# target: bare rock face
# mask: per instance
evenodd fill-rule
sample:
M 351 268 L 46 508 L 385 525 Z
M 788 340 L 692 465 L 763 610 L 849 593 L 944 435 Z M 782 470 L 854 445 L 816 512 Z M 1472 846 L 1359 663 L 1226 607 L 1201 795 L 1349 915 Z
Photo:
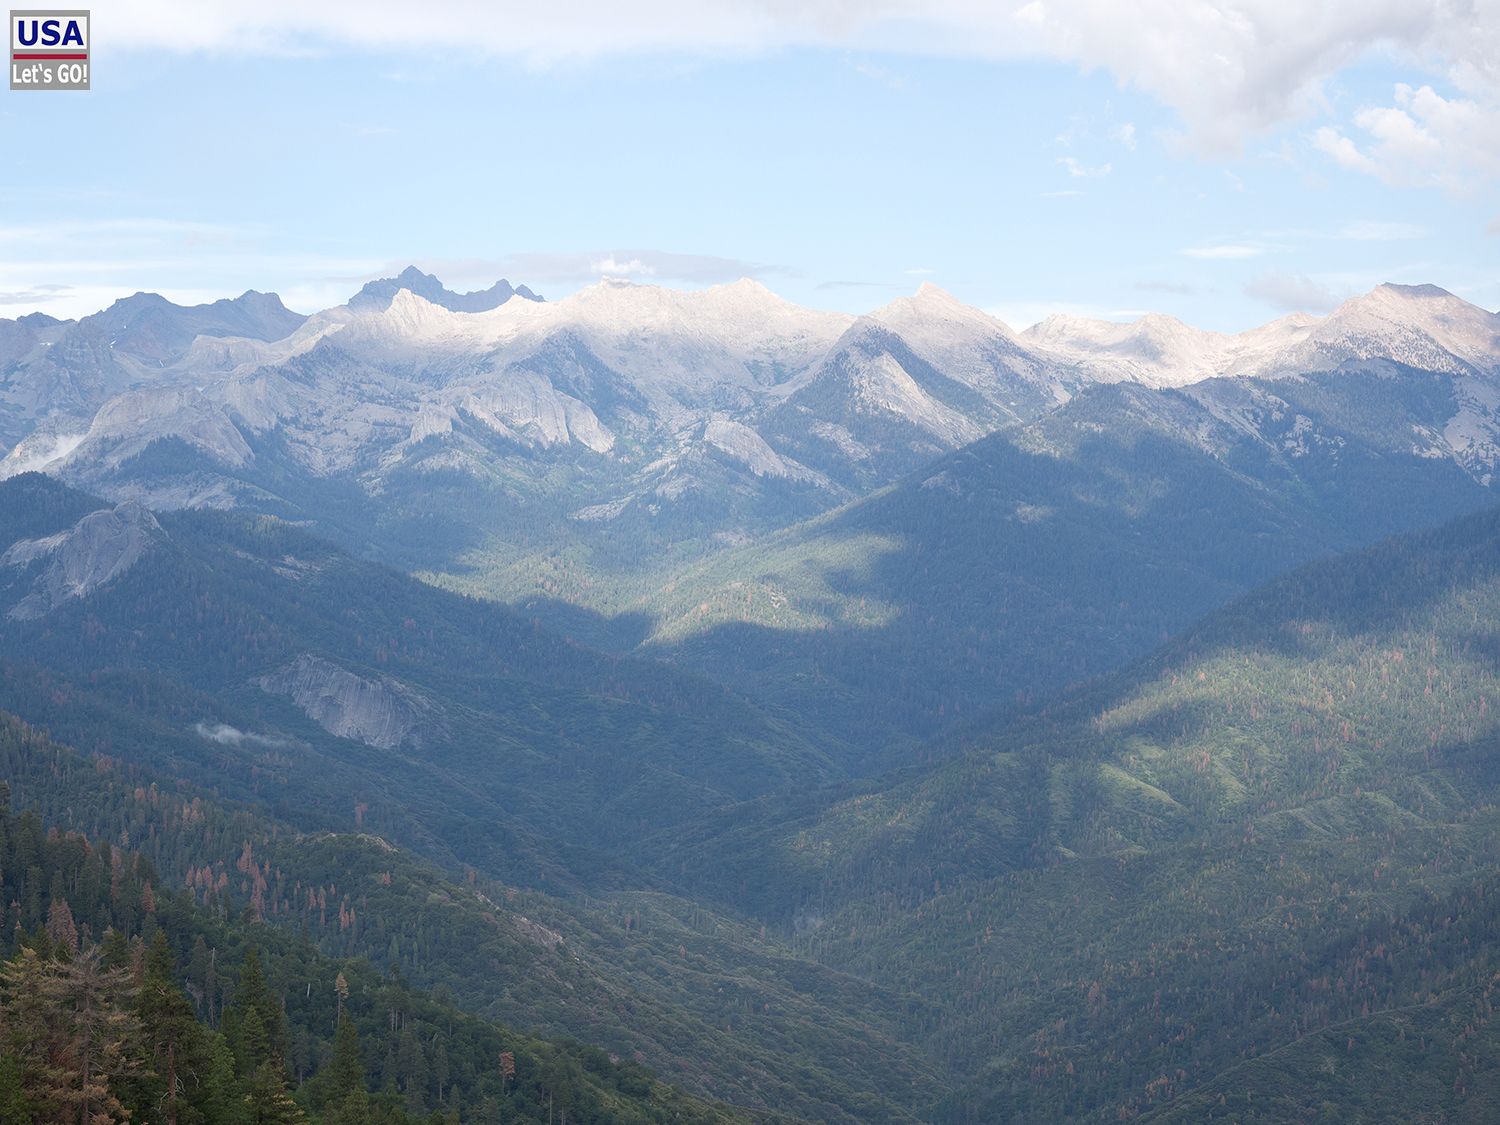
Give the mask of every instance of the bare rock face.
M 419 748 L 444 734 L 432 704 L 417 691 L 387 676 L 366 679 L 324 658 L 305 653 L 280 670 L 256 681 L 258 686 L 269 693 L 288 697 L 310 718 L 333 735 L 358 741 L 379 749 L 396 749 L 405 744 Z
M 15 542 L 0 557 L 0 566 L 25 569 L 46 561 L 28 593 L 7 612 L 12 619 L 27 620 L 43 616 L 68 600 L 83 597 L 131 569 L 164 532 L 151 512 L 136 501 L 127 501 L 112 509 L 103 509 L 84 516 L 72 528 L 51 536 Z

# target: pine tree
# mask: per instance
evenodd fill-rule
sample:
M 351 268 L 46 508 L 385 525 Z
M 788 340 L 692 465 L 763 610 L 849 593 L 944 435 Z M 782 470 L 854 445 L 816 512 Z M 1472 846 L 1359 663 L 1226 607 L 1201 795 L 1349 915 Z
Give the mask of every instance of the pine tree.
M 257 1068 L 246 1083 L 244 1101 L 247 1125 L 298 1125 L 306 1119 L 287 1090 L 284 1077 L 278 1065 L 269 1059 Z
M 57 897 L 51 902 L 48 913 L 47 930 L 49 936 L 55 944 L 64 945 L 72 952 L 76 952 L 79 947 L 78 931 L 69 905 L 65 898 Z
M 202 1083 L 202 1090 L 199 1102 L 206 1120 L 214 1125 L 244 1125 L 249 1111 L 239 1091 L 239 1084 L 236 1078 L 234 1056 L 223 1034 L 212 1033 L 206 1049 L 208 1064 Z
M 238 1023 L 234 1052 L 238 1073 L 249 1076 L 262 1066 L 272 1062 L 270 1043 L 259 1010 L 251 1006 Z
M 365 1090 L 365 1066 L 357 1031 L 351 1019 L 346 1015 L 340 1021 L 335 1037 L 333 1055 L 329 1065 L 330 1081 L 330 1095 L 333 1100 L 341 1100 L 351 1093 Z
M 189 1125 L 201 1117 L 196 1109 L 184 1100 L 189 1079 L 205 1073 L 210 1065 L 202 1030 L 195 1017 L 191 1003 L 176 984 L 175 961 L 164 933 L 159 929 L 153 937 L 146 961 L 145 978 L 137 1008 L 143 1029 L 149 1063 L 157 1079 L 149 1085 L 150 1104 L 158 1106 L 165 1125 Z
M 123 1120 L 129 1113 L 118 1096 L 139 1070 L 140 1025 L 133 1010 L 133 984 L 126 968 L 104 968 L 98 947 L 83 950 L 69 961 L 47 961 L 33 948 L 24 948 L 3 968 L 5 1050 L 18 1066 L 24 1096 L 33 1104 L 35 1118 L 41 1121 L 80 1122 Z
M 266 982 L 258 949 L 252 945 L 246 952 L 232 1002 L 235 1017 L 232 1022 L 226 1017 L 226 1030 L 237 1029 L 230 1041 L 243 1074 L 250 1074 L 269 1058 L 284 1070 L 289 1052 L 289 1039 L 284 1013 L 280 1003 L 272 994 Z M 259 1029 L 251 1028 L 252 1012 Z
M 6 1050 L 0 1050 L 0 1125 L 30 1125 L 37 1120 L 37 1107 L 27 1095 L 21 1063 L 19 1059 Z
M 80 1119 L 86 1122 L 129 1115 L 116 1093 L 121 1081 L 138 1067 L 136 1048 L 140 1041 L 140 1027 L 130 1003 L 134 989 L 129 973 L 122 968 L 103 969 L 98 949 L 92 949 L 76 957 L 63 971 L 51 978 L 50 1000 L 64 1010 L 71 999 L 73 1005 L 72 1042 L 76 1084 L 71 1100 L 77 1105 Z

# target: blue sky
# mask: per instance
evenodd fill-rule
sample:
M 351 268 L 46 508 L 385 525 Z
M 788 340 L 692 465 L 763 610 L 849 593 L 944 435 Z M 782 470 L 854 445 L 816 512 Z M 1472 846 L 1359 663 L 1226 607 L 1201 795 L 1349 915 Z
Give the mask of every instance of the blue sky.
M 1222 19 L 1255 4 L 1141 4 L 1129 24 L 1110 28 L 1087 1 L 970 12 L 956 0 L 931 20 L 922 6 L 832 4 L 833 13 L 799 24 L 773 5 L 617 8 L 574 3 L 525 14 L 509 5 L 270 5 L 256 20 L 219 3 L 179 6 L 123 2 L 94 8 L 94 88 L 87 93 L 0 92 L 0 314 L 80 315 L 140 288 L 189 301 L 269 288 L 303 311 L 342 301 L 365 280 L 414 261 L 464 289 L 505 277 L 558 297 L 604 274 L 691 287 L 751 275 L 798 303 L 863 312 L 930 280 L 1020 327 L 1058 309 L 1121 319 L 1156 309 L 1211 328 L 1243 329 L 1299 307 L 1318 312 L 1381 281 L 1435 282 L 1493 310 L 1500 303 L 1500 100 L 1487 46 L 1498 39 L 1494 5 L 1361 5 L 1292 36 L 1274 10 L 1247 28 Z M 441 16 L 413 31 L 416 10 Z

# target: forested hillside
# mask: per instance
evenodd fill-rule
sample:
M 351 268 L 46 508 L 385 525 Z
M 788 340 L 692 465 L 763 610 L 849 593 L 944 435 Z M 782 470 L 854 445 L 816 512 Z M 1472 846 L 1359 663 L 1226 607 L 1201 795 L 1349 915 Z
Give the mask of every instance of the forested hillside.
M 481 1041 L 490 1020 L 540 1035 L 534 1059 L 575 1058 L 580 1076 L 568 1113 L 624 1121 L 655 1080 L 607 1061 L 630 1060 L 691 1092 L 759 1112 L 833 1121 L 1288 1120 L 1342 1106 L 1355 1119 L 1485 1116 L 1496 1099 L 1489 1072 L 1494 876 L 1500 865 L 1496 621 L 1500 621 L 1500 513 L 1490 511 L 1304 568 L 1234 601 L 1149 657 L 1040 707 L 1016 700 L 908 756 L 928 765 L 857 780 L 840 777 L 838 746 L 700 679 L 565 643 L 529 622 L 356 561 L 280 523 L 212 512 L 157 516 L 26 477 L 8 485 L 14 532 L 3 563 L 3 702 L 83 752 L 8 721 L 0 745 L 13 794 L 47 823 L 128 852 L 153 891 L 104 923 L 69 902 L 85 960 L 108 925 L 150 950 L 150 919 L 176 909 L 230 930 L 249 925 L 286 1000 L 287 1053 L 236 1055 L 236 988 L 208 987 L 195 945 L 237 967 L 251 939 L 169 929 L 177 975 L 210 1048 L 222 1034 L 237 1097 L 282 1098 L 310 1116 L 337 1114 L 356 1086 L 320 1078 L 336 1055 L 338 993 L 296 1034 L 316 980 L 361 981 L 376 1008 L 347 1003 L 367 1063 L 362 1095 L 391 1112 L 472 1111 L 494 1088 L 460 1077 L 457 1022 L 415 1035 L 420 1057 L 392 1039 L 390 988 L 424 987 Z M 50 876 L 14 893 L 38 994 L 70 988 L 41 937 L 55 894 Z M 8 1080 L 26 1096 L 53 1097 L 30 1071 Z M 276 968 L 297 942 L 316 971 Z M 533 1084 L 527 1114 L 560 1095 Z M 716 1109 L 683 1099 L 683 1119 Z M 647 779 L 610 801 L 634 769 Z M 278 1084 L 254 1078 L 279 1058 Z
M 707 681 L 642 661 L 608 657 L 573 644 L 500 607 L 449 595 L 373 564 L 360 562 L 280 521 L 211 511 L 154 516 L 138 508 L 111 509 L 34 473 L 0 483 L 0 519 L 9 549 L 0 573 L 1 704 L 37 720 L 75 744 L 192 776 L 211 786 L 242 785 L 305 824 L 365 824 L 393 838 L 522 882 L 607 880 L 609 860 L 584 854 L 730 801 L 826 779 L 837 772 L 820 749 L 788 724 Z
M 153 864 L 127 848 L 47 825 L 34 811 L 12 812 L 8 789 L 0 784 L 0 885 L 7 903 L 0 966 L 0 1119 L 10 1122 L 134 1121 L 244 1123 L 538 1122 L 563 1118 L 581 1122 L 719 1122 L 737 1116 L 682 1095 L 637 1066 L 576 1042 L 546 1042 L 477 1019 L 406 985 L 397 968 L 382 974 L 361 958 L 328 958 L 289 932 L 239 915 L 222 889 L 179 891 L 164 886 Z M 6 720 L 0 738 L 10 751 L 34 736 Z
M 1420 451 L 1421 435 L 1442 424 L 1465 394 L 1461 380 L 1400 368 L 1378 373 L 1334 372 L 1276 381 L 1213 380 L 1178 391 L 1151 391 L 1131 384 L 1093 387 L 1031 425 L 1002 431 L 930 464 L 902 481 L 824 517 L 677 571 L 635 599 L 616 599 L 612 611 L 650 623 L 644 648 L 795 713 L 813 727 L 843 733 L 856 749 L 850 767 L 865 772 L 909 763 L 912 743 L 1005 704 L 1039 700 L 1142 655 L 1203 614 L 1295 565 L 1492 504 L 1483 477 Z
M 1499 854 L 1496 629 L 1500 616 L 1500 514 L 1492 511 L 1299 571 L 1234 603 L 1148 660 L 1028 719 L 970 727 L 936 754 L 956 756 L 921 775 L 814 802 L 763 802 L 709 824 L 662 864 L 674 877 L 782 924 L 817 959 L 932 998 L 944 1017 L 911 1031 L 944 1064 L 974 1077 L 940 1111 L 949 1120 L 1099 1120 L 1174 1108 L 1184 1121 L 1220 1105 L 1225 1120 L 1291 1120 L 1331 1103 L 1390 1119 L 1480 1113 L 1494 1095 L 1487 1075 L 1488 989 L 1497 968 L 1488 934 Z M 1382 1067 L 1413 1068 L 1412 1082 L 1387 1080 L 1366 1100 L 1352 1088 Z
M 893 1034 L 897 1023 L 920 1002 L 804 960 L 765 932 L 699 904 L 647 889 L 564 899 L 507 885 L 470 866 L 450 878 L 371 833 L 301 832 L 268 816 L 255 802 L 226 801 L 188 784 L 98 753 L 85 757 L 14 720 L 0 716 L 0 775 L 11 780 L 17 802 L 99 839 L 126 842 L 150 860 L 166 886 L 184 886 L 201 905 L 301 936 L 334 959 L 366 958 L 380 970 L 438 991 L 467 1013 L 582 1041 L 650 1066 L 684 1086 L 745 1104 L 830 1121 L 912 1120 L 908 1106 L 923 1104 L 943 1080 Z M 808 1069 L 799 1061 L 811 1054 L 837 1063 Z

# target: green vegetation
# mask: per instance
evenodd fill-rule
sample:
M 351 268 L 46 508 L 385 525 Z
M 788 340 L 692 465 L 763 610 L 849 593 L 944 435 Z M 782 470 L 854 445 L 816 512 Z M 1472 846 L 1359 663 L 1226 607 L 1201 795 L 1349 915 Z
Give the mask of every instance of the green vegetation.
M 211 512 L 163 515 L 163 533 L 147 558 L 89 600 L 69 600 L 33 622 L 0 618 L 0 645 L 9 658 L 0 704 L 21 711 L 76 745 L 193 776 L 203 785 L 243 785 L 306 824 L 352 825 L 355 818 L 394 840 L 522 882 L 591 880 L 610 863 L 582 854 L 582 847 L 614 849 L 645 831 L 776 789 L 819 782 L 837 774 L 823 752 L 790 725 L 707 681 L 640 660 L 611 657 L 582 648 L 500 607 L 447 594 L 373 564 L 360 562 L 277 520 Z M 309 655 L 387 690 L 413 729 L 396 745 L 373 745 L 331 735 L 287 699 L 260 689 L 259 682 Z M 81 499 L 57 483 L 33 474 L 0 485 L 0 514 L 49 533 L 64 530 Z M 0 571 L 0 602 L 16 601 L 44 562 Z M 380 721 L 382 703 L 356 696 L 348 706 L 368 706 Z M 40 525 L 34 512 L 48 510 L 59 516 Z
M 5 1121 L 271 1123 L 542 1122 L 562 1117 L 579 1122 L 726 1122 L 738 1118 L 665 1086 L 639 1066 L 574 1042 L 541 1041 L 474 1018 L 409 988 L 398 973 L 381 974 L 361 960 L 330 960 L 288 934 L 234 918 L 221 900 L 208 908 L 162 886 L 152 865 L 135 853 L 70 832 L 48 831 L 34 811 L 15 815 L 0 800 L 0 886 L 7 902 L 0 974 L 0 1113 Z M 25 737 L 12 724 L 2 737 Z
M 551 1035 L 571 1037 L 648 1066 L 686 1087 L 733 1101 L 829 1121 L 911 1120 L 903 1106 L 923 1103 L 940 1081 L 920 1059 L 912 1058 L 890 1030 L 916 1002 L 800 959 L 761 931 L 658 891 L 634 891 L 565 900 L 503 884 L 471 867 L 451 882 L 425 863 L 370 834 L 300 833 L 243 803 L 227 803 L 114 758 L 82 756 L 13 720 L 0 716 L 0 777 L 9 777 L 18 798 L 53 823 L 61 819 L 99 840 L 129 841 L 161 873 L 160 885 L 185 887 L 202 907 L 232 918 L 247 912 L 269 932 L 294 932 L 340 963 L 354 958 L 448 996 L 466 1012 Z
M 1488 940 L 1500 866 L 1500 810 L 1494 802 L 1500 678 L 1494 659 L 1500 615 L 1500 513 L 1491 512 L 1297 572 L 1227 607 L 1154 657 L 1026 720 L 970 726 L 937 752 L 948 759 L 922 774 L 815 801 L 766 802 L 714 819 L 660 866 L 703 895 L 719 895 L 782 926 L 810 957 L 927 998 L 938 1017 L 905 1028 L 939 1064 L 970 1077 L 935 1112 L 951 1121 L 1108 1119 L 1170 1109 L 1190 1121 L 1225 1097 L 1224 1120 L 1295 1120 L 1382 1064 L 1381 1045 L 1415 1027 L 1416 1044 L 1385 1060 L 1448 1075 L 1444 1083 L 1383 1081 L 1383 1094 L 1349 1099 L 1351 1119 L 1408 1119 L 1486 1106 L 1487 990 L 1500 965 Z M 1306 1081 L 1331 1041 L 1346 1056 L 1324 1086 Z
M 110 845 L 152 889 L 106 917 L 72 901 L 83 877 L 6 888 L 36 958 L 54 900 L 67 898 L 85 960 L 112 928 L 150 952 L 157 920 L 201 1034 L 223 1036 L 237 1092 L 333 1120 L 354 1084 L 336 1080 L 341 1002 L 362 1046 L 370 1111 L 474 1115 L 498 1091 L 481 1063 L 503 1049 L 570 1074 L 569 1117 L 621 1120 L 721 1112 L 693 1097 L 825 1121 L 1294 1120 L 1336 1112 L 1348 1120 L 1485 1119 L 1500 1101 L 1491 1018 L 1499 881 L 1500 513 L 1488 512 L 1298 570 L 1229 604 L 1147 658 L 1048 703 L 969 719 L 885 777 L 841 777 L 844 748 L 698 678 L 580 648 L 519 617 L 361 564 L 279 523 L 204 513 L 168 517 L 148 562 L 40 619 L 1 625 L 0 702 L 82 752 L 12 721 L 0 721 L 0 768 L 38 820 Z M 854 507 L 817 525 L 818 554 L 799 554 L 793 535 L 743 549 L 821 598 L 778 611 L 821 614 L 827 628 L 768 630 L 767 637 L 887 635 L 904 684 L 988 659 L 995 637 L 921 667 L 917 631 L 889 602 L 859 604 L 859 585 L 936 543 L 954 586 L 1072 558 L 1054 581 L 1100 598 L 1077 615 L 1048 602 L 1062 629 L 1114 605 L 1166 607 L 1185 594 L 1146 581 L 1173 551 L 1210 568 L 1186 534 L 1198 499 L 1240 521 L 1239 555 L 1213 561 L 1212 601 L 1288 558 L 1310 520 L 1349 483 L 1328 463 L 1323 499 L 1286 506 L 1317 475 L 1305 461 L 1281 492 L 1232 487 L 1239 469 L 1208 468 L 1144 432 L 1130 449 L 1145 471 L 1078 475 L 1070 508 L 1044 465 L 1079 449 L 965 455 L 944 469 L 961 491 L 935 486 L 899 514 L 913 540 L 874 524 L 837 539 Z M 429 700 L 437 731 L 387 749 L 334 736 L 257 681 L 306 651 Z M 258 1047 L 236 1064 L 248 1002 L 203 978 L 198 938 L 218 964 L 238 966 L 253 940 L 287 1023 L 283 1068 L 265 1081 Z M 1006 534 L 940 529 L 944 504 L 1013 492 L 1037 474 Z M 23 479 L 14 518 L 39 536 L 77 516 L 77 495 Z M 1142 563 L 1106 599 L 1075 552 L 1092 536 Z M 399 1003 L 421 1012 L 419 1069 L 389 1015 Z M 829 669 L 852 716 L 876 687 Z M 10 568 L 0 598 L 8 606 L 35 580 L 36 569 Z M 542 1113 L 549 1085 L 536 1083 L 504 1116 Z M 0 1100 L 35 1094 L 15 1069 L 0 1072 Z M 1415 520 L 1416 493 L 1395 493 L 1387 518 Z M 696 605 L 690 581 L 665 595 Z M 893 505 L 916 481 L 869 501 Z M 1473 499 L 1456 486 L 1431 505 Z M 790 665 L 753 648 L 775 675 Z
M 1223 379 L 1196 391 L 1155 392 L 1131 385 L 1095 386 L 1035 423 L 998 432 L 829 514 L 696 560 L 643 556 L 633 568 L 597 568 L 590 552 L 565 553 L 553 569 L 538 569 L 517 555 L 494 567 L 480 545 L 440 581 L 523 604 L 543 620 L 701 672 L 838 740 L 832 751 L 851 773 L 870 774 L 912 763 L 916 744 L 1002 705 L 1027 706 L 1140 657 L 1205 613 L 1294 566 L 1483 507 L 1492 493 L 1450 461 L 1412 454 L 1411 424 L 1442 426 L 1455 409 L 1453 380 L 1420 372 L 1393 377 L 1342 372 L 1263 384 Z M 588 606 L 605 620 L 589 619 L 576 606 Z

